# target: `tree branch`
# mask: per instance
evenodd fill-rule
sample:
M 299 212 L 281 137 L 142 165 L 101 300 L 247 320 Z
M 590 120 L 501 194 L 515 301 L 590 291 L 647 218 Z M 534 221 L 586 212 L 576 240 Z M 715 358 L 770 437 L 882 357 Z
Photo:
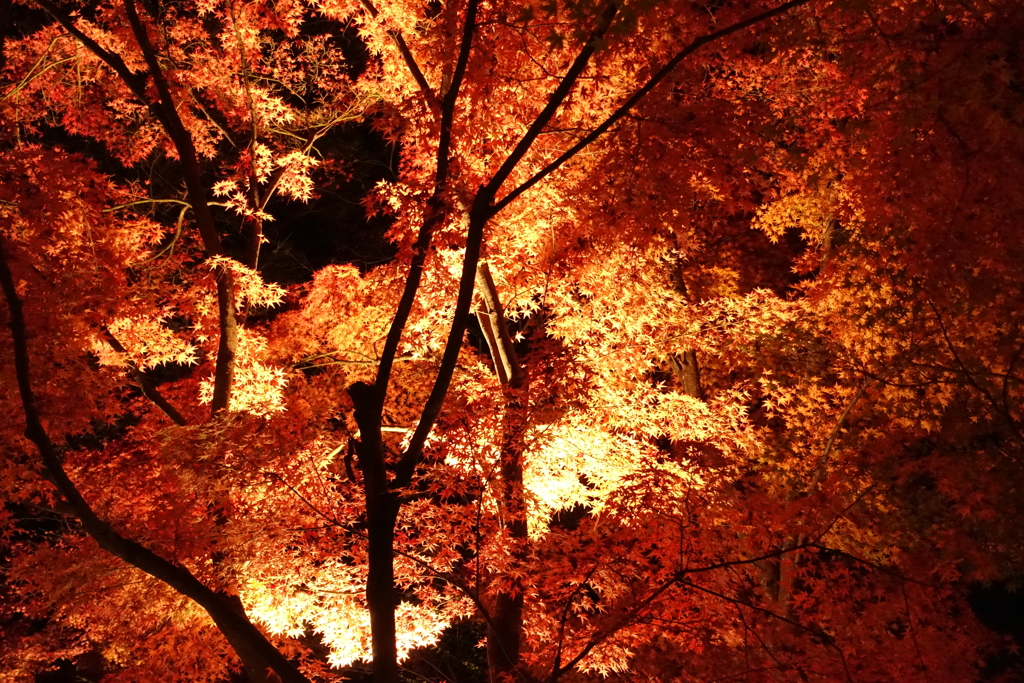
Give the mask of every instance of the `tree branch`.
M 686 57 L 695 52 L 703 46 L 777 16 L 815 0 L 791 0 L 782 5 L 697 39 L 681 50 L 601 124 L 567 151 L 532 176 L 518 187 L 506 195 L 494 205 L 494 214 L 500 211 L 540 181 L 556 170 L 597 139 L 634 108 L 644 97 L 669 75 Z
M 177 150 L 182 166 L 187 192 L 207 256 L 225 255 L 208 201 L 207 194 L 202 179 L 198 156 L 191 137 L 178 115 L 176 105 L 147 32 L 136 11 L 134 0 L 123 0 L 128 19 L 157 89 L 164 114 L 163 121 L 165 130 Z M 233 277 L 229 269 L 220 265 L 216 270 L 218 301 L 219 341 L 211 409 L 213 414 L 228 409 L 238 341 L 238 326 Z
M 617 10 L 614 5 L 609 5 L 595 30 L 544 108 L 488 184 L 478 190 L 470 212 L 466 247 L 455 313 L 437 377 L 423 410 L 420 421 L 396 470 L 395 486 L 404 486 L 410 481 L 428 435 L 439 414 L 454 372 L 464 333 L 467 327 L 486 223 L 495 212 L 492 203 L 497 191 L 552 117 L 586 67 L 595 50 L 595 42 L 605 35 Z M 464 38 L 463 47 L 453 78 L 452 88 L 446 96 L 441 135 L 444 143 L 450 134 L 451 114 L 467 62 L 470 33 Z M 478 0 L 471 0 L 470 12 L 474 21 Z
M 1019 441 L 1024 441 L 1024 435 L 1013 415 L 1005 411 L 986 386 L 982 385 L 975 377 L 973 372 L 969 369 L 954 345 L 937 306 L 929 299 L 925 299 L 935 315 L 942 337 L 950 353 L 962 372 L 967 382 L 983 396 L 989 403 L 993 410 L 997 415 L 1001 414 L 1007 425 Z
M 504 182 L 529 150 L 536 139 L 553 117 L 588 65 L 597 48 L 597 44 L 604 38 L 618 10 L 617 3 L 610 2 L 600 16 L 598 24 L 542 110 L 519 142 L 488 184 L 485 191 L 490 194 L 489 201 L 493 201 Z M 492 211 L 492 215 L 501 209 L 499 204 Z
M 402 334 L 411 312 L 422 276 L 433 233 L 445 218 L 444 199 L 450 165 L 450 154 L 451 134 L 456 101 L 463 81 L 475 32 L 476 16 L 481 0 L 470 0 L 463 29 L 463 36 L 458 59 L 451 86 L 444 97 L 438 149 L 434 191 L 428 203 L 426 215 L 413 248 L 413 255 L 404 289 L 386 338 L 373 387 L 373 393 L 366 396 L 374 402 L 372 408 L 379 423 L 394 361 Z
M 284 683 L 308 683 L 307 679 L 273 646 L 230 598 L 207 587 L 185 568 L 167 560 L 140 544 L 121 535 L 97 515 L 65 472 L 58 449 L 51 441 L 42 423 L 32 387 L 27 333 L 22 302 L 16 291 L 4 244 L 0 239 L 0 285 L 9 310 L 9 326 L 13 343 L 16 375 L 26 426 L 25 435 L 38 449 L 47 476 L 80 521 L 83 529 L 104 550 L 160 581 L 199 604 L 209 615 L 229 641 L 238 642 L 248 650 L 247 654 L 256 658 L 260 666 L 273 669 Z
M 426 402 L 416 429 L 396 469 L 395 487 L 407 486 L 421 455 L 424 444 L 439 414 L 455 370 L 463 336 L 468 325 L 477 267 L 479 262 L 485 226 L 490 214 L 487 196 L 481 193 L 477 197 L 470 215 L 470 222 L 459 290 L 452 325 L 435 382 Z
M 129 372 L 145 396 L 176 424 L 180 426 L 186 426 L 187 422 L 180 412 L 174 408 L 152 384 L 134 361 L 129 358 L 125 348 L 105 325 L 101 332 L 110 347 L 125 358 Z
M 825 476 L 827 464 L 841 429 L 851 413 L 853 408 L 863 395 L 870 381 L 866 379 L 861 384 L 842 412 L 832 430 L 821 455 L 810 484 L 807 490 L 808 495 L 815 493 L 823 480 Z
M 395 43 L 401 55 L 431 110 L 436 113 L 441 107 L 439 102 L 425 78 L 400 32 L 396 30 L 386 29 L 387 33 Z M 374 19 L 378 18 L 379 12 L 370 0 L 361 0 L 361 4 Z
M 36 0 L 36 3 L 48 13 L 85 47 L 113 70 L 141 103 L 148 107 L 153 115 L 157 117 L 161 124 L 165 123 L 164 113 L 157 104 L 149 100 L 146 95 L 144 78 L 140 78 L 133 73 L 119 56 L 106 50 L 76 27 L 71 18 L 60 10 L 51 0 Z
M 738 598 L 729 596 L 722 593 L 686 580 L 682 580 L 681 585 L 716 597 L 734 605 L 741 605 L 753 610 L 763 613 L 773 618 L 803 631 L 819 637 L 826 646 L 836 651 L 839 656 L 848 683 L 853 682 L 843 650 L 834 642 L 832 636 L 822 629 L 802 624 L 798 621 L 786 617 L 766 608 Z
M 1013 375 L 1013 371 L 1016 364 L 1020 359 L 1024 353 L 1024 345 L 1020 345 L 1012 357 L 1007 367 L 1005 375 L 1003 377 L 1001 393 L 1001 399 L 1004 410 L 1009 417 L 1014 420 L 1009 401 L 1009 383 L 1011 379 L 1016 379 Z
M 487 263 L 480 261 L 476 273 L 476 286 L 484 309 L 477 312 L 504 395 L 503 421 L 498 473 L 499 491 L 495 495 L 513 544 L 512 557 L 513 569 L 505 573 L 511 580 L 510 587 L 498 590 L 493 597 L 494 613 L 487 630 L 486 645 L 490 680 L 494 683 L 511 678 L 522 683 L 528 678 L 521 666 L 524 592 L 522 582 L 515 569 L 524 565 L 528 542 L 528 527 L 523 489 L 522 438 L 526 422 L 522 404 L 517 391 L 525 385 L 526 376 L 517 358 L 501 302 Z
M 84 46 L 112 69 L 140 102 L 145 105 L 161 124 L 177 151 L 182 167 L 188 196 L 204 248 L 208 256 L 216 256 L 224 253 L 202 182 L 198 156 L 191 138 L 178 116 L 176 107 L 148 36 L 136 12 L 133 0 L 124 0 L 127 16 L 155 83 L 160 99 L 152 102 L 146 94 L 145 80 L 133 73 L 119 56 L 106 50 L 76 27 L 72 19 L 49 0 L 37 0 L 37 4 L 47 12 Z M 220 337 L 216 367 L 212 410 L 215 413 L 228 407 L 237 343 L 237 327 L 233 278 L 230 270 L 220 267 L 216 272 Z
M 589 582 L 593 575 L 604 563 L 597 562 L 579 582 L 577 586 L 568 597 L 565 602 L 559 622 L 558 639 L 552 666 L 552 670 L 556 671 L 560 670 L 564 642 L 565 628 L 568 622 L 569 614 L 573 599 L 582 592 L 583 587 Z
M 683 569 L 675 573 L 646 597 L 629 610 L 611 626 L 597 631 L 574 657 L 563 666 L 553 666 L 546 683 L 553 683 L 565 673 L 574 667 L 596 647 L 637 618 L 643 610 L 673 585 L 682 585 L 704 590 L 686 578 L 690 575 L 747 565 L 755 565 L 766 560 L 779 558 L 786 554 L 810 547 L 818 547 L 811 544 L 804 544 L 793 548 L 777 549 L 756 557 L 724 561 L 701 567 Z M 790 621 L 784 617 L 778 617 L 786 621 Z
M 668 363 L 680 386 L 685 394 L 701 401 L 706 399 L 700 379 L 700 367 L 695 348 L 688 348 L 680 352 L 669 352 L 668 357 Z M 671 241 L 675 248 L 674 256 L 670 275 L 674 290 L 689 304 L 691 303 L 689 293 L 683 275 L 683 260 L 681 256 L 682 250 L 676 230 L 671 230 Z
M 680 577 L 674 576 L 653 591 L 646 597 L 625 613 L 614 625 L 597 631 L 587 642 L 575 656 L 563 665 L 559 666 L 553 666 L 550 674 L 545 683 L 555 683 L 559 678 L 578 664 L 595 648 L 637 618 L 643 610 L 651 604 L 667 590 L 681 581 Z

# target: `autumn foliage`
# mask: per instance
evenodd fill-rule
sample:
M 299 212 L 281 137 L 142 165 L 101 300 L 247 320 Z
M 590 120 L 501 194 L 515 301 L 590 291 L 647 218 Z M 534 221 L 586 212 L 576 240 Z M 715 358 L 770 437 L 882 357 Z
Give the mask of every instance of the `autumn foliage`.
M 965 598 L 971 584 L 1015 579 L 1021 569 L 1024 364 L 1024 52 L 1024 10 L 1016 0 L 566 1 L 268 0 L 0 1 L 0 416 L 0 681 L 23 681 L 65 659 L 103 681 L 337 681 L 371 668 L 376 683 L 393 683 L 456 625 L 469 628 L 491 681 L 976 681 L 1006 643 L 976 620 Z M 301 278 L 273 269 L 275 222 L 298 213 L 363 162 L 343 142 L 370 132 L 395 154 L 394 174 L 356 198 L 394 250 L 385 263 L 334 262 Z

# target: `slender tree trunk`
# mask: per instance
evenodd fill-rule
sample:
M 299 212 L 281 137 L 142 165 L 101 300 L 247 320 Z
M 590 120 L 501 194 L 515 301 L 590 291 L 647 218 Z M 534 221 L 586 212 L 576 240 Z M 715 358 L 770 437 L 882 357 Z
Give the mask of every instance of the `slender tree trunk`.
M 528 531 L 523 490 L 522 437 L 525 426 L 523 407 L 518 394 L 526 382 L 526 376 L 517 358 L 497 291 L 487 263 L 481 262 L 477 272 L 477 286 L 482 305 L 478 315 L 498 377 L 505 394 L 504 431 L 499 472 L 500 498 L 508 532 L 514 543 L 513 564 L 521 564 L 526 558 Z M 523 586 L 516 580 L 510 590 L 499 593 L 495 599 L 487 630 L 487 652 L 490 682 L 497 683 L 508 679 L 525 680 L 519 668 L 523 625 Z
M 362 473 L 367 517 L 368 555 L 368 571 L 366 595 L 371 622 L 372 646 L 372 666 L 374 683 L 397 683 L 399 679 L 397 656 L 395 610 L 397 603 L 395 594 L 393 558 L 395 525 L 400 506 L 397 496 L 390 489 L 387 475 L 384 445 L 381 436 L 380 404 L 382 397 L 376 387 L 360 382 L 350 387 L 349 392 L 355 406 L 355 418 L 360 430 L 358 446 L 359 466 Z
M 367 499 L 367 530 L 369 538 L 368 571 L 366 595 L 371 619 L 373 670 L 374 683 L 397 683 L 399 676 L 397 655 L 395 610 L 397 603 L 394 587 L 393 550 L 395 525 L 399 508 L 398 500 L 389 492 L 378 496 L 373 500 Z
M 486 645 L 490 683 L 502 683 L 510 677 L 515 681 L 525 680 L 520 669 L 523 622 L 523 587 L 517 579 L 509 589 L 497 594 L 488 626 Z M 520 437 L 523 420 L 515 418 L 523 413 L 517 402 L 510 401 L 507 405 L 508 415 L 511 419 L 506 421 L 506 436 L 500 470 L 501 502 L 506 521 L 507 530 L 514 544 L 513 566 L 525 562 L 528 539 L 528 529 L 523 491 L 522 442 Z
M 680 353 L 672 353 L 669 357 L 669 361 L 672 371 L 684 393 L 699 400 L 706 400 L 700 379 L 700 370 L 695 349 L 687 349 Z M 689 292 L 682 275 L 682 264 L 681 259 L 677 257 L 674 261 L 671 275 L 674 290 L 689 302 Z M 672 238 L 678 250 L 679 245 L 677 236 L 673 233 Z

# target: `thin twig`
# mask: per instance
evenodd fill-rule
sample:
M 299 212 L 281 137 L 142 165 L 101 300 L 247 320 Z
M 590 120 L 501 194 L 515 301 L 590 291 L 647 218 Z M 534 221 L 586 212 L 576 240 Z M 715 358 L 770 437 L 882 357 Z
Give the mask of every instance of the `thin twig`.
M 828 461 L 842 427 L 869 384 L 869 380 L 864 379 L 840 415 L 829 436 L 807 491 L 810 495 L 815 493 L 824 478 Z

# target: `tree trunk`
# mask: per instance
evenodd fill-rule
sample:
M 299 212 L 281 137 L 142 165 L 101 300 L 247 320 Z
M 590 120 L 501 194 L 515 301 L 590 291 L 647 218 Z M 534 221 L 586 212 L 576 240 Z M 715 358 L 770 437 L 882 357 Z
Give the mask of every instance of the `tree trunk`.
M 519 670 L 523 622 L 523 587 L 517 579 L 510 589 L 500 593 L 496 596 L 488 626 L 486 644 L 490 683 L 502 683 L 510 677 L 514 681 L 526 680 Z M 513 564 L 520 564 L 525 560 L 528 532 L 523 495 L 523 472 L 521 456 L 521 440 L 507 428 L 506 432 L 508 448 L 503 449 L 500 473 L 502 492 L 502 506 L 505 513 L 508 532 L 516 545 L 513 554 Z M 519 424 L 509 424 L 508 427 L 519 431 Z M 512 409 L 519 414 L 522 410 L 516 404 Z
M 673 354 L 669 360 L 672 370 L 684 393 L 699 400 L 704 400 L 704 395 L 700 380 L 700 372 L 695 350 L 689 349 L 681 353 Z
M 348 389 L 355 407 L 355 419 L 361 432 L 357 448 L 366 504 L 368 547 L 368 572 L 366 594 L 371 623 L 372 649 L 372 666 L 374 683 L 397 683 L 399 679 L 396 639 L 393 551 L 395 526 L 400 505 L 397 496 L 390 490 L 387 476 L 384 446 L 381 436 L 380 403 L 382 399 L 378 388 L 358 381 Z
M 518 395 L 526 381 L 526 376 L 517 358 L 497 291 L 487 263 L 481 261 L 477 274 L 477 286 L 483 308 L 477 313 L 500 382 L 505 392 L 504 432 L 499 473 L 500 498 L 508 532 L 515 544 L 513 563 L 518 564 L 525 560 L 528 532 L 523 491 L 522 438 L 525 425 L 524 413 Z M 523 587 L 517 580 L 510 590 L 499 593 L 495 599 L 487 630 L 487 651 L 490 683 L 499 683 L 510 678 L 515 681 L 526 680 L 519 669 L 522 635 Z
M 367 530 L 369 538 L 368 574 L 366 594 L 371 623 L 373 667 L 373 683 L 396 683 L 400 680 L 397 656 L 395 610 L 397 604 L 394 587 L 393 547 L 395 526 L 399 505 L 394 495 L 388 492 L 371 501 L 367 497 Z
M 701 401 L 706 400 L 700 380 L 700 370 L 695 349 L 688 349 L 680 353 L 670 353 L 669 358 L 669 364 L 678 382 L 684 393 Z M 678 256 L 673 260 L 671 276 L 674 290 L 689 302 L 689 293 L 683 277 L 681 260 Z M 675 245 L 679 249 L 678 237 L 673 233 L 672 238 Z

